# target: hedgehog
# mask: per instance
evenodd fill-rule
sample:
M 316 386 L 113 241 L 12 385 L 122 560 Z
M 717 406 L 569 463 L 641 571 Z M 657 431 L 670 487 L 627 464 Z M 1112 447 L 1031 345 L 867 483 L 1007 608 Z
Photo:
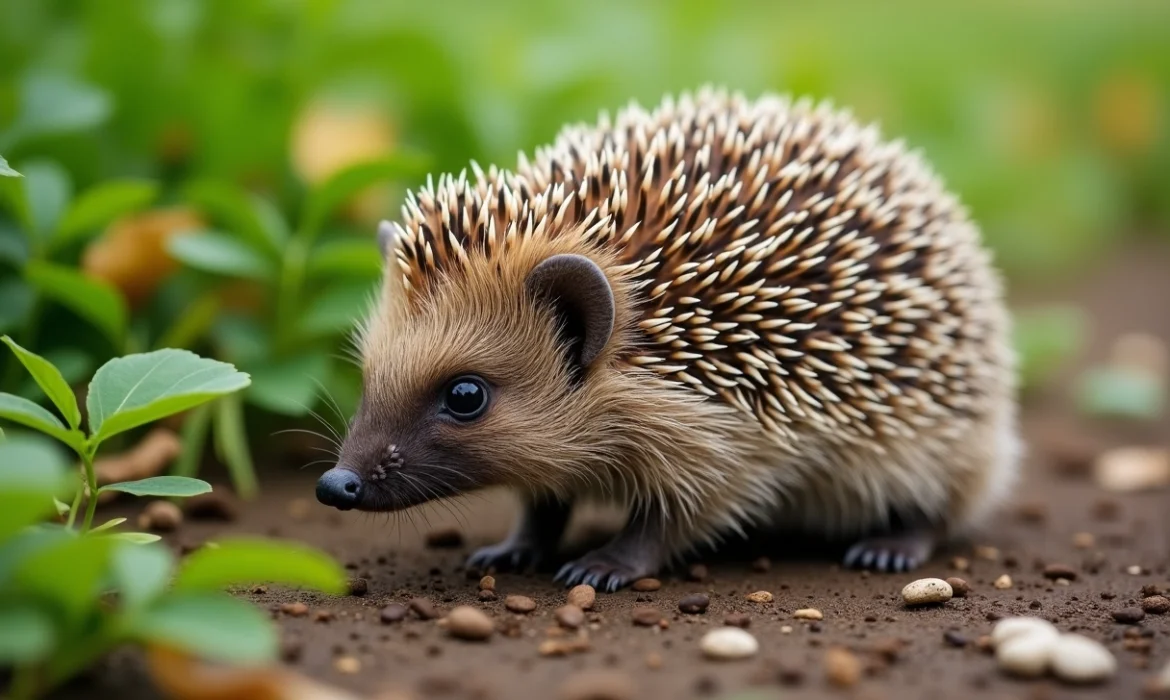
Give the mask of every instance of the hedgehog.
M 905 572 L 924 564 L 939 546 L 971 534 L 996 508 L 1014 484 L 1021 445 L 1017 436 L 1015 363 L 1002 279 L 968 212 L 919 154 L 828 102 L 766 93 L 754 99 L 710 86 L 663 99 L 652 111 L 633 103 L 593 124 L 572 124 L 512 170 L 470 164 L 471 173 L 446 174 L 405 195 L 402 222 L 378 225 L 385 279 L 354 339 L 363 375 L 362 393 L 333 467 L 318 479 L 320 502 L 343 510 L 394 511 L 490 487 L 510 487 L 520 499 L 520 514 L 504 541 L 474 551 L 466 565 L 474 570 L 526 569 L 554 562 L 572 509 L 590 501 L 621 507 L 627 519 L 610 541 L 559 568 L 554 580 L 613 591 L 731 538 L 769 527 L 840 541 L 846 567 Z

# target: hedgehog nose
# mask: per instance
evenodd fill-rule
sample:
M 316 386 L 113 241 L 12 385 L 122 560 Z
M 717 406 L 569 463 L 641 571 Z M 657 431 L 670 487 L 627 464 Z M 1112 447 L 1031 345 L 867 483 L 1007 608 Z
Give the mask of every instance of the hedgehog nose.
M 360 476 L 350 469 L 338 466 L 327 471 L 319 478 L 316 488 L 316 494 L 318 501 L 325 505 L 334 507 L 340 510 L 349 510 L 356 506 L 360 498 L 362 485 Z

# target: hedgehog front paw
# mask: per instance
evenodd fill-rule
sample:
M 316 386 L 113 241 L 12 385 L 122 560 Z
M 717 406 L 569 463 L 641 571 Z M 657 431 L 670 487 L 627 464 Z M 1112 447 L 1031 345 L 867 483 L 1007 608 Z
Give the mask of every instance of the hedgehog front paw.
M 906 572 L 916 569 L 929 559 L 934 549 L 934 537 L 928 533 L 918 532 L 910 532 L 904 534 L 866 539 L 852 546 L 845 555 L 843 563 L 848 568 L 868 569 L 883 572 Z
M 564 583 L 567 587 L 583 583 L 590 585 L 597 589 L 612 593 L 636 580 L 654 574 L 657 567 L 637 557 L 623 556 L 607 552 L 603 548 L 589 553 L 577 560 L 564 565 L 557 574 L 554 580 Z
M 502 542 L 480 548 L 469 556 L 465 566 L 469 569 L 484 572 L 489 570 L 502 571 L 521 571 L 530 567 L 535 568 L 544 560 L 544 553 L 541 548 L 531 543 L 508 539 Z

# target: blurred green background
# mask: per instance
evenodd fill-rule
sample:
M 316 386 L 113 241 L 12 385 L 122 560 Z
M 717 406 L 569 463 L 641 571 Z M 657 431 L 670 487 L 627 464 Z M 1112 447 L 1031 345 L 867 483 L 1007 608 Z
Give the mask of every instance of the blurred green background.
M 665 94 L 712 83 L 754 94 L 772 91 L 828 98 L 921 150 L 972 210 L 1012 281 L 1033 283 L 1063 280 L 1133 236 L 1170 236 L 1170 3 L 1165 0 L 922 2 L 526 2 L 389 2 L 378 0 L 4 0 L 0 5 L 0 153 L 24 178 L 27 212 L 12 204 L 0 218 L 0 327 L 83 375 L 110 355 L 170 343 L 207 350 L 258 375 L 248 403 L 271 414 L 305 416 L 325 384 L 345 413 L 355 398 L 356 377 L 339 358 L 346 330 L 378 273 L 371 239 L 377 218 L 398 216 L 398 196 L 427 170 L 460 170 L 472 159 L 512 166 L 518 152 L 547 142 L 566 121 L 590 120 L 633 99 L 650 106 Z M 123 311 L 103 316 L 85 290 L 61 293 L 62 269 L 81 264 L 84 275 L 118 294 Z M 175 228 L 210 229 L 201 242 L 164 245 L 183 264 L 172 272 L 160 259 L 126 262 Z M 339 183 L 336 172 L 348 165 L 381 158 L 382 167 Z M 59 330 L 78 318 L 89 320 L 74 333 Z M 96 191 L 92 201 L 77 215 L 79 196 Z M 11 370 L 0 381 L 13 390 Z

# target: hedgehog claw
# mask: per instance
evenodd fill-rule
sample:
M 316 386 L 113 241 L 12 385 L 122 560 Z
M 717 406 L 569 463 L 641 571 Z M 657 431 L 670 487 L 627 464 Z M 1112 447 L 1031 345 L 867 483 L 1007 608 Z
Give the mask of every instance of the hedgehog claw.
M 520 571 L 528 567 L 537 565 L 542 559 L 540 550 L 530 545 L 506 540 L 497 544 L 483 547 L 475 551 L 467 560 L 467 568 L 478 571 L 485 571 L 492 569 L 499 571 Z
M 853 545 L 846 553 L 843 560 L 843 565 L 848 568 L 868 569 L 883 572 L 907 572 L 916 568 L 930 557 L 934 546 L 934 538 L 929 534 L 917 530 L 899 535 L 864 540 Z

